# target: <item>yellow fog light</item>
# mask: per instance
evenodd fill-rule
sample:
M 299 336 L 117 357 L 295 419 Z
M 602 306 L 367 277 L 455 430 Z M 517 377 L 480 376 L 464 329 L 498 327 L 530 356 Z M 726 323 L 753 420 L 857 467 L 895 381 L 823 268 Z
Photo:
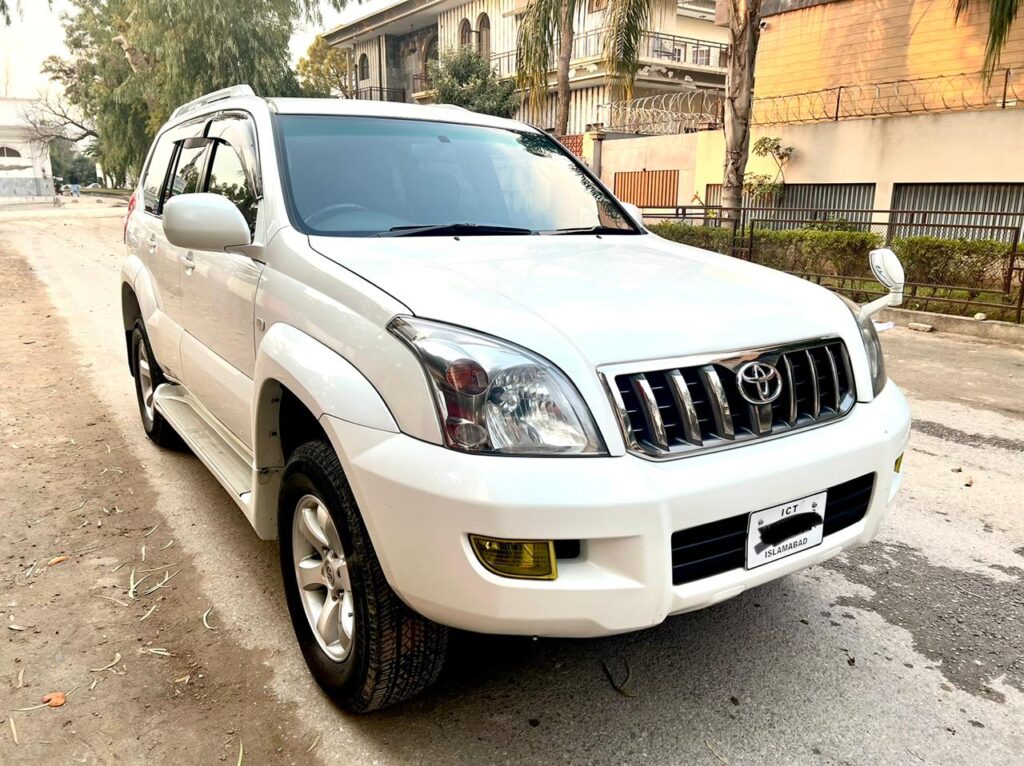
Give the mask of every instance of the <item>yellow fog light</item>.
M 900 453 L 902 454 L 896 459 L 894 466 L 894 472 L 899 473 L 901 470 L 904 454 Z
M 491 538 L 470 534 L 469 538 L 474 551 L 482 565 L 491 572 L 505 577 L 554 580 L 557 576 L 557 568 L 553 540 L 512 540 Z

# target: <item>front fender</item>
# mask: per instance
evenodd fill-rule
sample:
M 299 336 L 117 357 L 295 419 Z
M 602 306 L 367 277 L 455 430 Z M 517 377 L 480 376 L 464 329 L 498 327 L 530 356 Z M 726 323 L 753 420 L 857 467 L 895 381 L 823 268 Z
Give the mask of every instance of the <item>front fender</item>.
M 300 330 L 287 324 L 277 323 L 264 334 L 257 350 L 254 378 L 256 405 L 253 410 L 254 455 L 257 467 L 272 467 L 280 465 L 281 456 L 275 439 L 267 437 L 277 429 L 276 407 L 270 406 L 279 386 L 285 387 L 300 400 L 317 420 L 326 415 L 377 430 L 398 433 L 399 429 L 388 407 L 375 388 L 359 370 L 336 352 Z

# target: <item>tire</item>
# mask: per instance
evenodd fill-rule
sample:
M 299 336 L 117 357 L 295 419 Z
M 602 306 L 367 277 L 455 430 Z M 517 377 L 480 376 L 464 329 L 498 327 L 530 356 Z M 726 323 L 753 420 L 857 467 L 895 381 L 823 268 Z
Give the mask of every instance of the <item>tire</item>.
M 159 446 L 172 449 L 180 449 L 183 444 L 179 436 L 156 409 L 153 403 L 153 392 L 165 379 L 155 359 L 142 320 L 135 322 L 131 338 L 132 369 L 134 373 L 135 390 L 142 423 L 147 436 Z
M 365 713 L 403 702 L 433 684 L 442 670 L 447 653 L 448 629 L 415 613 L 401 601 L 386 580 L 336 453 L 323 441 L 311 441 L 295 449 L 286 463 L 278 515 L 280 551 L 285 593 L 295 633 L 309 670 L 321 688 L 348 712 Z M 300 591 L 300 575 L 307 586 Z

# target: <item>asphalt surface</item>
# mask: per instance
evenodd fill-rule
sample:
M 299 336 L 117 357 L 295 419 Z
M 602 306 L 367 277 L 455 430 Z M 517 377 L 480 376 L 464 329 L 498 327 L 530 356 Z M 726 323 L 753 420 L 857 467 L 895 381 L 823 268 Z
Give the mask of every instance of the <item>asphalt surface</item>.
M 436 688 L 406 706 L 369 717 L 353 718 L 338 711 L 311 683 L 295 646 L 280 587 L 276 545 L 258 540 L 229 498 L 193 457 L 158 450 L 142 434 L 124 358 L 117 273 L 122 255 L 120 213 L 99 207 L 87 209 L 0 212 L 0 257 L 27 260 L 63 322 L 82 403 L 111 425 L 153 489 L 153 509 L 192 563 L 193 587 L 218 611 L 220 655 L 256 660 L 267 693 L 255 701 L 241 699 L 221 711 L 225 735 L 282 721 L 315 747 L 292 762 L 417 763 L 998 764 L 1022 763 L 1024 735 L 1024 351 L 1008 345 L 894 329 L 883 334 L 890 374 L 911 400 L 915 424 L 905 466 L 905 486 L 879 539 L 866 547 L 705 610 L 673 618 L 643 633 L 588 641 L 518 639 L 460 634 L 455 639 L 450 667 Z M 246 762 L 275 762 L 273 753 L 248 750 Z

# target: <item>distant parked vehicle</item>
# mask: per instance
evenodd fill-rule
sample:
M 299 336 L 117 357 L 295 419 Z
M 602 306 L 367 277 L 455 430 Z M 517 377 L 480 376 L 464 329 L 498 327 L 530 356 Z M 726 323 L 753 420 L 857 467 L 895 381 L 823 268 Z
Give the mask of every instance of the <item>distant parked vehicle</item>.
M 89 190 L 98 189 L 102 188 L 101 184 L 97 183 L 96 181 L 85 186 L 84 189 Z

